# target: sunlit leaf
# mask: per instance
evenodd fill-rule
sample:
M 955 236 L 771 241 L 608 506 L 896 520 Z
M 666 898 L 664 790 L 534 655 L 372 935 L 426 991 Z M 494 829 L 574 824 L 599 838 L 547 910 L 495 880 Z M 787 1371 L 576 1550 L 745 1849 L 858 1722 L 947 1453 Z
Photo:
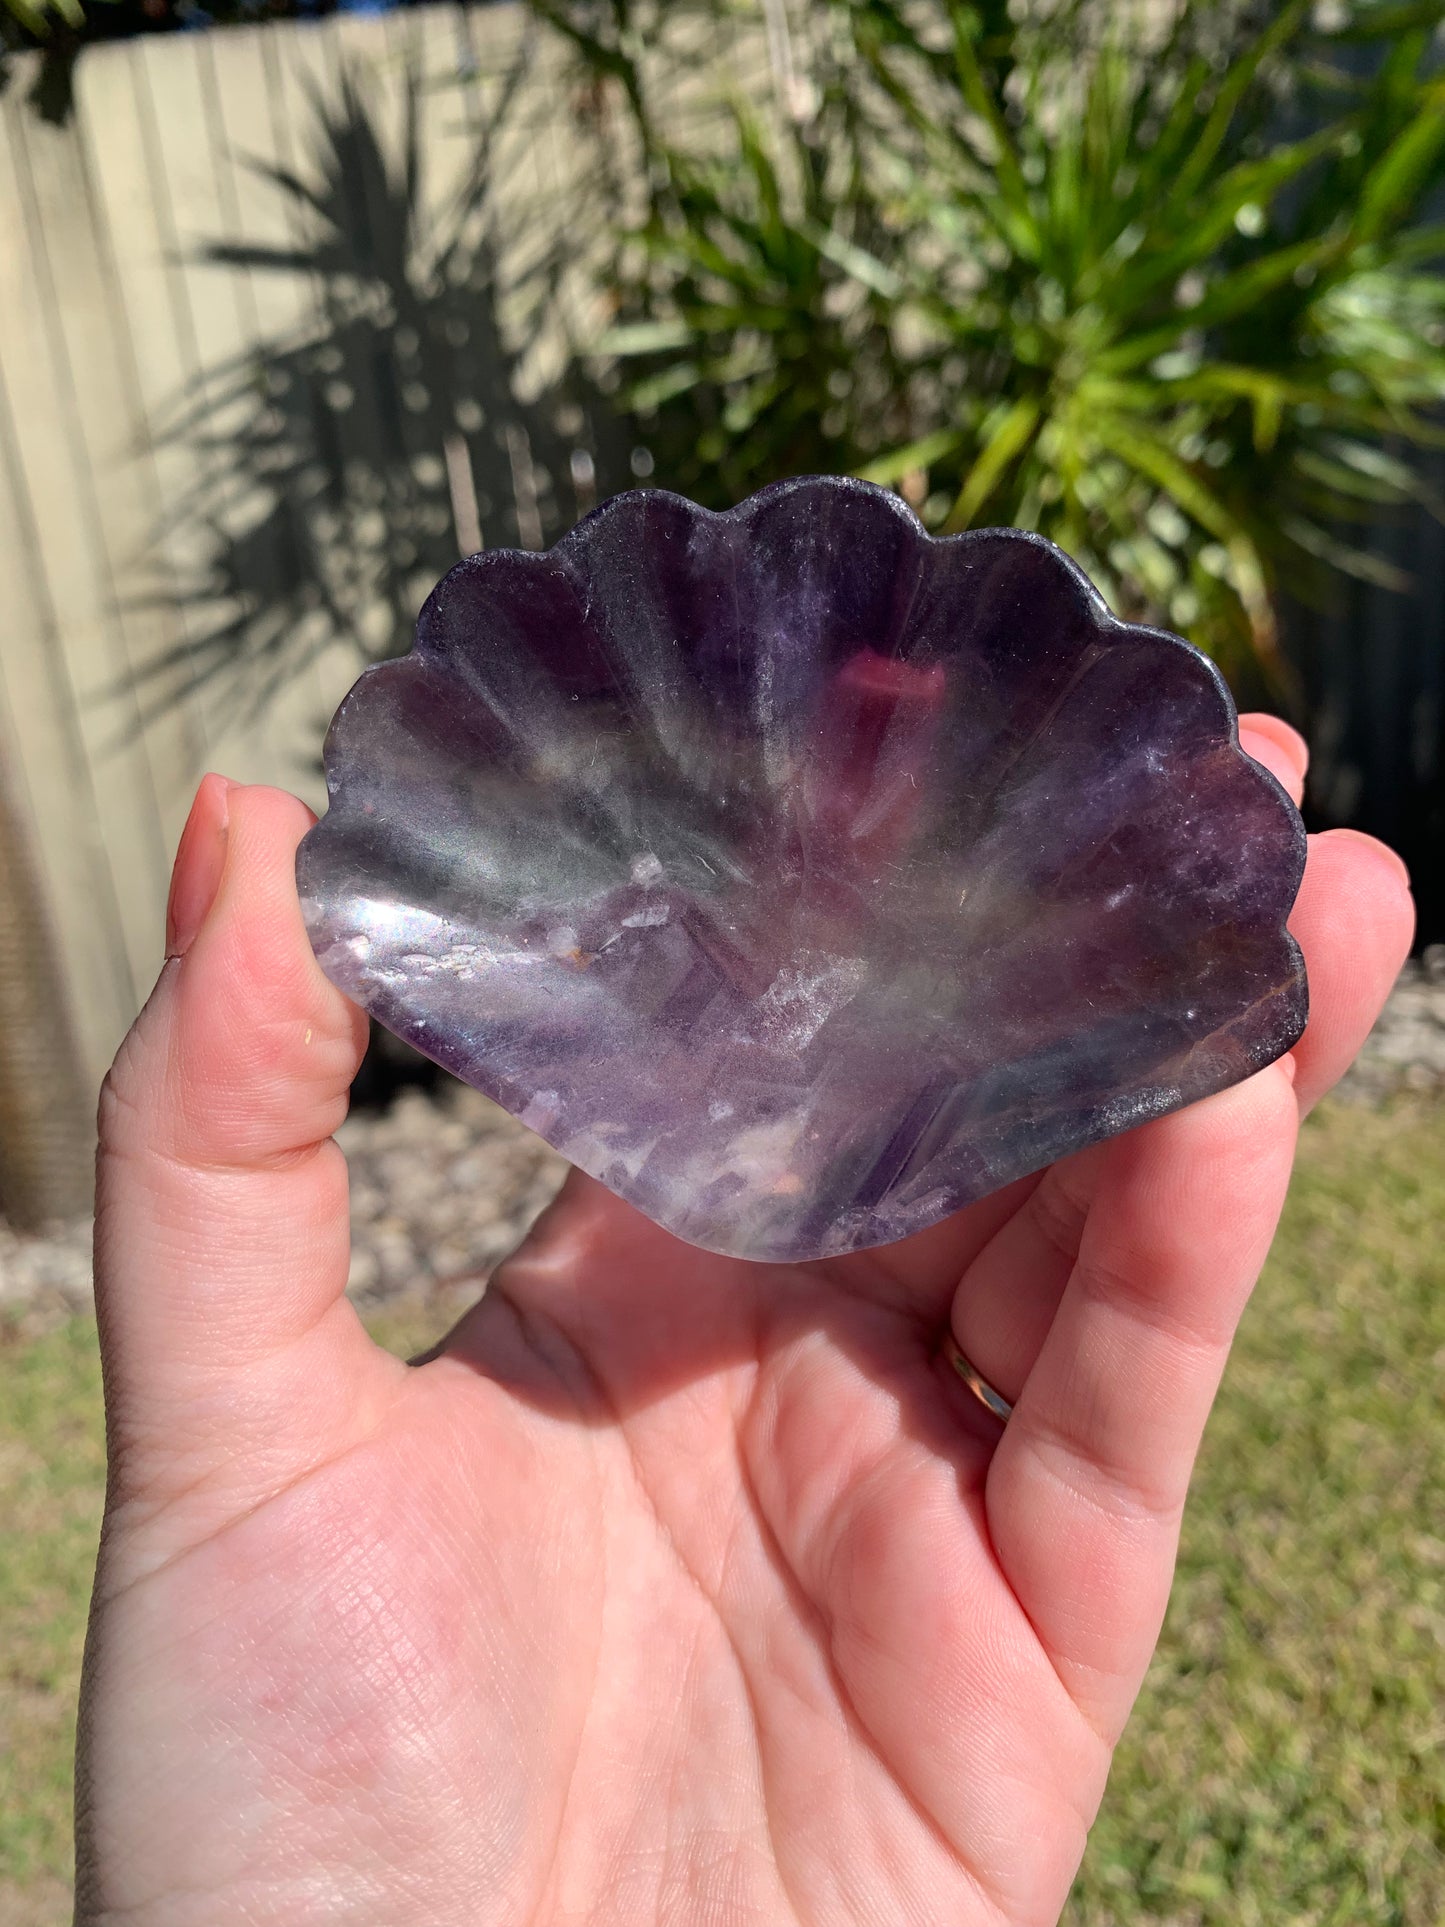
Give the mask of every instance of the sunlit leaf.
M 658 320 L 619 325 L 609 328 L 598 337 L 596 345 L 602 352 L 626 357 L 685 347 L 695 341 L 695 330 L 683 321 Z
M 895 301 L 903 296 L 907 284 L 902 276 L 865 249 L 828 230 L 808 226 L 805 230 L 808 237 L 822 254 L 842 268 L 854 279 L 888 300 Z
M 970 526 L 1009 468 L 1026 448 L 1036 431 L 1042 412 L 1041 403 L 1035 398 L 1023 397 L 1010 406 L 985 433 L 978 456 L 970 468 L 944 525 L 948 532 L 965 529 Z
M 908 473 L 927 469 L 934 463 L 955 451 L 965 439 L 963 430 L 943 429 L 893 450 L 869 463 L 856 471 L 860 479 L 890 486 Z
M 1429 179 L 1445 144 L 1445 82 L 1434 82 L 1425 88 L 1419 112 L 1402 131 L 1367 177 L 1352 224 L 1357 239 L 1370 241 L 1410 203 Z

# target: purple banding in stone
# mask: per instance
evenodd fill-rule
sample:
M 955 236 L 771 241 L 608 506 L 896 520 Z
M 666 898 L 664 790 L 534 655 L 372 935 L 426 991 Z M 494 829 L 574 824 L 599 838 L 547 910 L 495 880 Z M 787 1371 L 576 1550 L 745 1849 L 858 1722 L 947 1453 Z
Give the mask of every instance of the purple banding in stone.
M 660 490 L 613 498 L 545 554 L 491 551 L 458 564 L 425 604 L 411 655 L 367 670 L 338 709 L 325 748 L 330 811 L 301 844 L 297 872 L 307 926 L 324 970 L 380 1022 L 520 1117 L 570 1159 L 684 1240 L 756 1260 L 821 1258 L 898 1239 L 1062 1155 L 1230 1086 L 1283 1054 L 1302 1033 L 1308 1001 L 1302 959 L 1285 926 L 1302 873 L 1306 838 L 1279 784 L 1239 748 L 1234 705 L 1214 665 L 1178 637 L 1116 621 L 1078 567 L 1040 537 L 1006 530 L 931 539 L 895 494 L 859 481 L 813 478 L 777 484 L 722 515 Z

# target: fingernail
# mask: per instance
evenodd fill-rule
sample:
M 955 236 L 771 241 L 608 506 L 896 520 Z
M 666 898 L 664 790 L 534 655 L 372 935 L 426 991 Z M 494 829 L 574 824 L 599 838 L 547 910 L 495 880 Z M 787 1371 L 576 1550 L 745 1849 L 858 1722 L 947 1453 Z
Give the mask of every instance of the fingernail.
M 1404 861 L 1392 848 L 1375 837 L 1352 829 L 1341 829 L 1326 833 L 1337 839 L 1349 839 L 1409 890 L 1412 886 L 1410 873 Z
M 214 772 L 203 777 L 178 845 L 167 906 L 166 959 L 183 957 L 196 938 L 216 898 L 225 864 L 231 782 Z
M 1240 735 L 1252 735 L 1265 738 L 1278 748 L 1302 777 L 1307 773 L 1310 760 L 1310 750 L 1306 738 L 1284 719 L 1267 712 L 1246 712 L 1239 716 Z

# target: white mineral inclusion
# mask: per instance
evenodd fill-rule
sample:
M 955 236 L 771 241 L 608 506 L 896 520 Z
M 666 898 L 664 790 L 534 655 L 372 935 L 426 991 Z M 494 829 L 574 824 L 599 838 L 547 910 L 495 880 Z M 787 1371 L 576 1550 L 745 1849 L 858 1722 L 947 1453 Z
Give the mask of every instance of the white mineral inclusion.
M 823 960 L 807 959 L 802 967 L 792 967 L 779 972 L 757 1003 L 757 1034 L 775 1048 L 799 1053 L 810 1044 L 827 1021 L 852 1000 L 866 980 L 866 967 L 861 959 L 836 957 Z
M 656 1147 L 657 1134 L 640 1139 L 634 1130 L 621 1123 L 604 1121 L 566 1139 L 559 1148 L 568 1161 L 604 1181 L 614 1181 L 621 1173 L 634 1180 Z
M 554 1090 L 543 1090 L 535 1093 L 524 1109 L 518 1113 L 521 1123 L 544 1136 L 556 1120 L 562 1106 L 561 1094 Z

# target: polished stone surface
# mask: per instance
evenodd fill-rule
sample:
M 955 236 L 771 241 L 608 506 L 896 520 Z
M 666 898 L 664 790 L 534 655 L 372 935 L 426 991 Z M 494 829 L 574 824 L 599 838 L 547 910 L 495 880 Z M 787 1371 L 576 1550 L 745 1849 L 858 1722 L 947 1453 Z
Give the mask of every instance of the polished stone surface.
M 339 708 L 325 751 L 331 810 L 301 845 L 298 876 L 310 936 L 326 972 L 380 1021 L 518 1115 L 564 1154 L 685 1240 L 751 1258 L 814 1258 L 895 1240 L 1069 1151 L 1220 1090 L 1276 1058 L 1300 1035 L 1307 1005 L 1302 959 L 1284 927 L 1303 868 L 1304 832 L 1290 801 L 1238 747 L 1232 703 L 1213 666 L 1179 639 L 1116 622 L 1076 568 L 1042 539 L 1010 531 L 931 540 L 896 496 L 863 483 L 816 479 L 776 485 L 722 516 L 658 490 L 616 497 L 545 555 L 491 551 L 451 570 L 423 609 L 413 654 L 368 670 Z

